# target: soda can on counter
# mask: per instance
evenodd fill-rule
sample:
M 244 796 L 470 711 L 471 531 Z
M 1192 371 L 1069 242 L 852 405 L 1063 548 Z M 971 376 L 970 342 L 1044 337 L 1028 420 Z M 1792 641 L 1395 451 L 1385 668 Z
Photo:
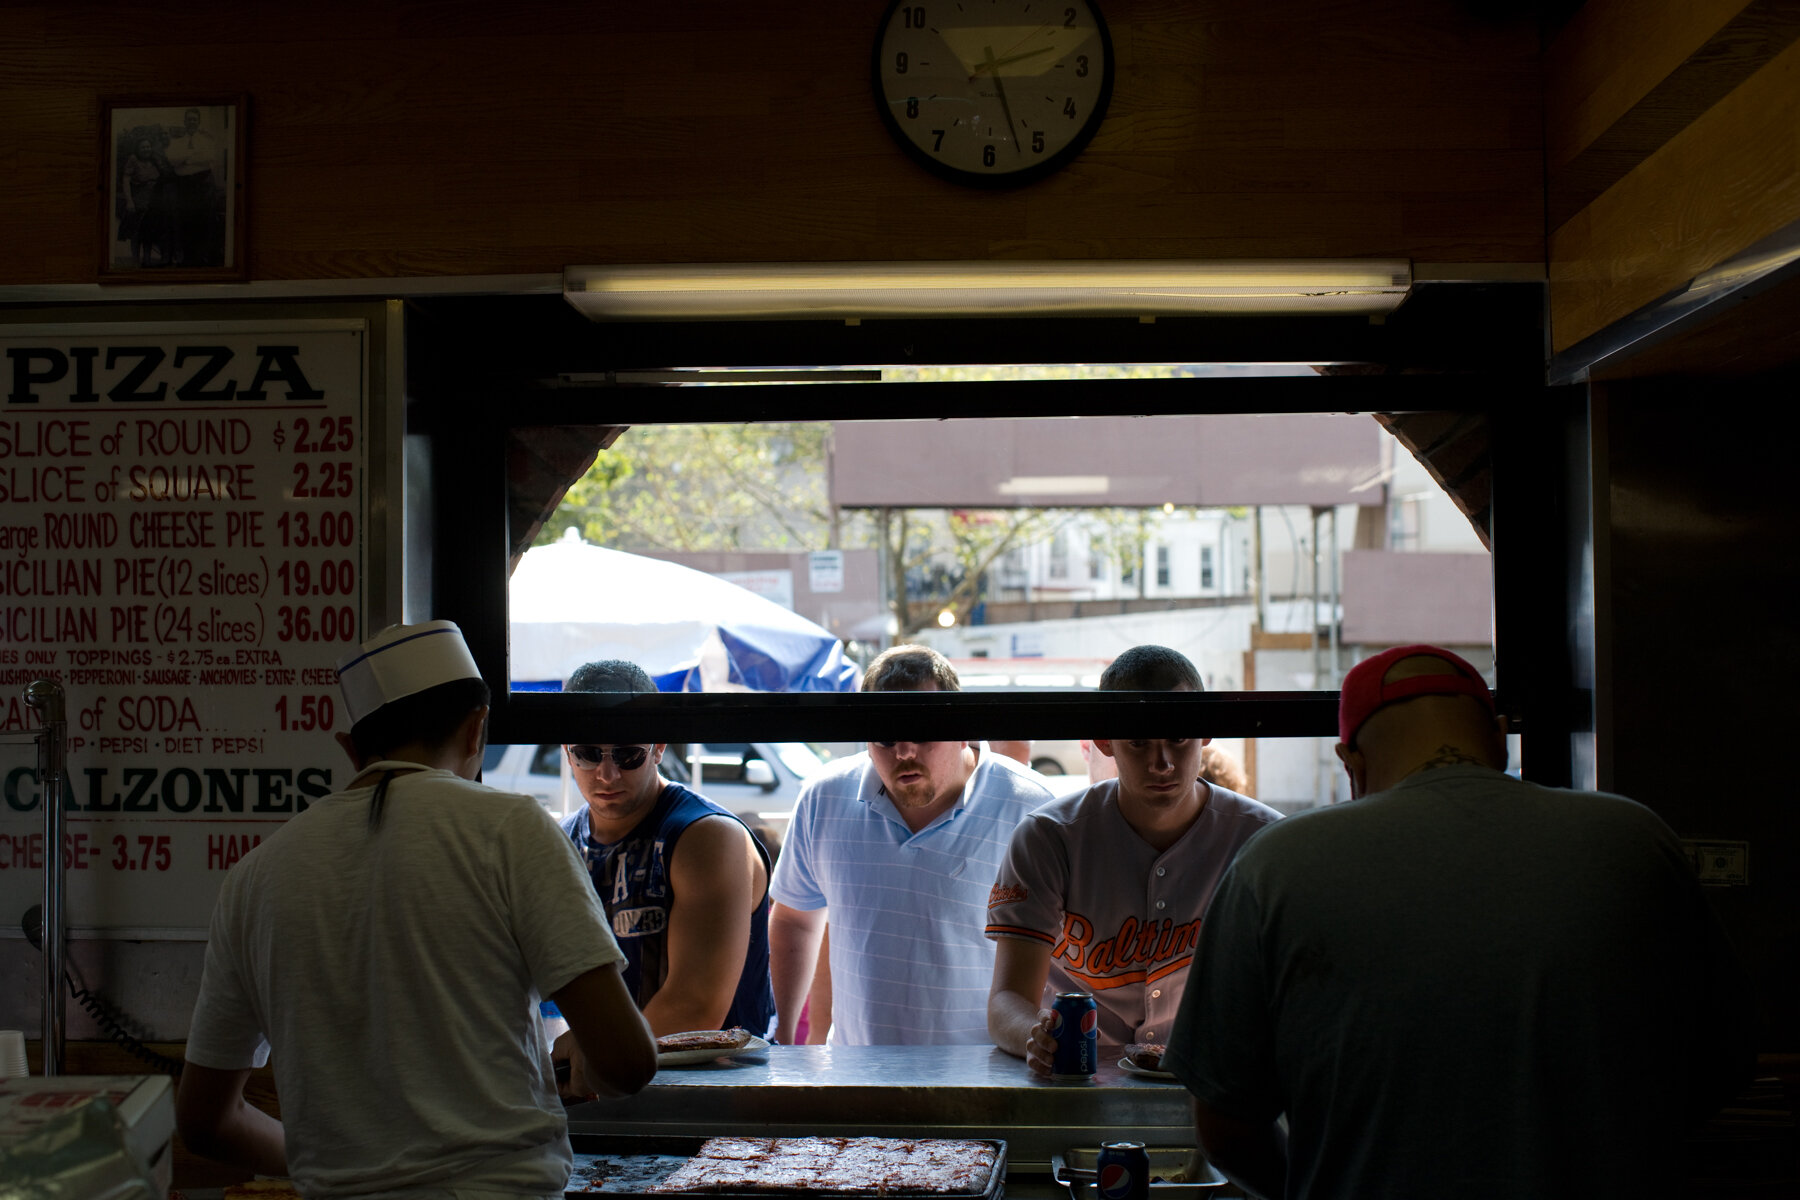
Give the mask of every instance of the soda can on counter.
M 1148 1155 L 1144 1143 L 1132 1141 L 1116 1141 L 1102 1144 L 1096 1167 L 1096 1186 L 1100 1196 L 1107 1200 L 1148 1200 L 1150 1179 Z
M 1090 992 L 1063 992 L 1055 995 L 1051 1010 L 1050 1032 L 1056 1044 L 1052 1062 L 1052 1080 L 1070 1082 L 1084 1082 L 1092 1079 L 1098 1071 L 1097 1004 Z

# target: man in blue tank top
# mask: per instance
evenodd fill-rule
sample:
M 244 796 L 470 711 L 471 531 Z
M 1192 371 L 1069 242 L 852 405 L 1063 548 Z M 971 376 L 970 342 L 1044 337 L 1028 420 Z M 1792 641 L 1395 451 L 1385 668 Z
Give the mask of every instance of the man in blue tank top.
M 760 1037 L 771 1033 L 775 1011 L 769 973 L 768 920 L 770 859 L 763 845 L 733 813 L 659 774 L 665 744 L 641 745 L 565 745 L 573 778 L 587 805 L 561 822 L 587 867 L 625 958 L 624 979 L 655 1035 L 743 1026 Z M 584 665 L 571 676 L 569 691 L 645 693 L 657 691 L 647 673 L 629 661 L 609 660 Z

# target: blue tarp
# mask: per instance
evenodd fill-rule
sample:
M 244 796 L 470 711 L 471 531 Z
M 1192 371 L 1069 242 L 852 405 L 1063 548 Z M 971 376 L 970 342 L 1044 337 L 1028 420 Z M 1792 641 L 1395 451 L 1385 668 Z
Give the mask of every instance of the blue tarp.
M 776 603 L 732 583 L 682 565 L 567 540 L 526 551 L 510 581 L 511 678 L 514 690 L 557 690 L 581 663 L 608 658 L 628 659 L 643 667 L 663 690 L 854 691 L 859 669 L 844 656 L 839 640 L 826 629 Z

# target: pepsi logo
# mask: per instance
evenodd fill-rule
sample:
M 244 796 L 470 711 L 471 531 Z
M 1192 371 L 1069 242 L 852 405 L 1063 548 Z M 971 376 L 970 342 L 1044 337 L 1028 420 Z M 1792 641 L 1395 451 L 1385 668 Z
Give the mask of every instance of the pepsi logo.
M 1101 1168 L 1098 1179 L 1099 1189 L 1102 1195 L 1111 1200 L 1120 1200 L 1130 1195 L 1132 1184 L 1131 1172 L 1123 1165 L 1116 1163 L 1108 1163 Z
M 1050 1016 L 1049 1031 L 1052 1036 L 1060 1036 L 1064 1022 L 1063 1014 L 1058 1010 L 1052 1008 Z
M 1083 1035 L 1094 1035 L 1096 1031 L 1098 1018 L 1097 1009 L 1089 1009 L 1083 1013 L 1081 1024 L 1081 1031 Z

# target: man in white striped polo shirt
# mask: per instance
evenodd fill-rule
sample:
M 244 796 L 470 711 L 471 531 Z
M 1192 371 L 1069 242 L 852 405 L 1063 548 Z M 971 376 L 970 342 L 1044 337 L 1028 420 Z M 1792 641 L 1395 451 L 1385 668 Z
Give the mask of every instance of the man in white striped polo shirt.
M 827 920 L 832 998 L 831 1045 L 981 1043 L 988 1041 L 986 1009 L 995 951 L 983 933 L 989 890 L 1014 828 L 1027 813 L 1054 797 L 1047 783 L 1027 768 L 974 742 L 878 742 L 807 780 L 771 883 L 770 949 L 780 1042 L 790 1042 L 810 985 Z M 933 649 L 913 645 L 891 648 L 871 663 L 861 684 L 864 691 L 960 691 L 954 668 Z

